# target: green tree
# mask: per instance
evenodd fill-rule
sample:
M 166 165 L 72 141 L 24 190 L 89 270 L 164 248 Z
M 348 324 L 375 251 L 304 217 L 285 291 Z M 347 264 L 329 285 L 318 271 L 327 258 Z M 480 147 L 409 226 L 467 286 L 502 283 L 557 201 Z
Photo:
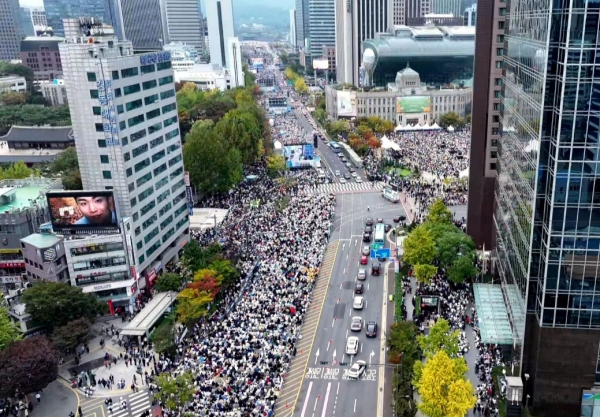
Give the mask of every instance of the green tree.
M 226 288 L 236 283 L 240 275 L 239 270 L 232 264 L 230 260 L 218 259 L 213 261 L 208 265 L 208 269 L 216 271 L 217 275 L 222 276 L 222 287 Z
M 410 265 L 428 265 L 432 263 L 435 257 L 436 249 L 432 236 L 425 225 L 419 225 L 407 237 L 404 242 L 404 250 L 403 261 Z
M 329 128 L 329 132 L 332 136 L 336 136 L 339 134 L 344 134 L 349 132 L 350 130 L 350 126 L 348 121 L 346 120 L 338 120 L 330 123 Z
M 390 362 L 397 364 L 402 362 L 404 367 L 405 371 L 410 371 L 414 363 L 420 359 L 420 349 L 417 342 L 417 338 L 420 332 L 414 323 L 407 321 L 399 321 L 390 326 L 387 336 L 387 344 L 389 351 Z
M 441 318 L 431 327 L 428 335 L 419 335 L 417 339 L 424 356 L 428 358 L 436 354 L 438 351 L 443 350 L 451 357 L 457 357 L 460 351 L 459 346 L 460 330 L 453 331 L 450 326 L 449 322 L 446 320 Z
M 325 109 L 321 108 L 317 108 L 314 113 L 314 116 L 317 121 L 322 124 L 327 120 L 327 114 Z
M 239 151 L 243 163 L 248 164 L 252 164 L 258 160 L 262 155 L 263 151 L 262 144 L 262 130 L 254 115 L 240 109 L 229 111 L 226 116 L 217 123 L 214 128 L 215 136 L 223 139 L 226 147 Z
M 182 277 L 178 274 L 174 273 L 165 273 L 159 277 L 155 285 L 154 284 L 154 289 L 158 292 L 164 292 L 171 291 L 178 292 L 181 288 L 183 281 Z
M 304 78 L 300 77 L 299 77 L 295 79 L 294 83 L 294 87 L 299 94 L 303 94 L 308 93 L 309 89 Z
M 189 172 L 191 181 L 197 188 L 199 192 L 205 193 L 226 192 L 243 179 L 243 170 L 240 152 L 236 149 L 227 145 L 222 138 L 213 133 L 212 122 L 208 121 L 200 121 L 195 123 L 190 132 L 187 136 L 183 151 L 184 164 Z
M 474 260 L 475 252 L 471 250 L 468 254 L 461 256 L 456 259 L 452 265 L 448 270 L 448 278 L 452 281 L 456 283 L 464 283 L 467 279 L 475 277 L 477 273 L 477 270 L 474 265 Z
M 5 169 L 0 169 L 0 178 L 5 179 L 21 179 L 30 177 L 34 172 L 33 170 L 27 167 L 23 161 L 19 161 L 10 165 Z
M 163 320 L 156 328 L 152 334 L 150 339 L 153 344 L 154 350 L 159 354 L 163 353 L 172 356 L 176 354 L 176 346 L 174 338 L 175 337 L 174 330 L 174 316 L 166 316 Z
M 453 224 L 453 218 L 452 213 L 448 210 L 446 206 L 441 199 L 437 199 L 430 207 L 426 218 L 426 222 L 433 224 Z
M 418 409 L 425 415 L 431 417 L 463 417 L 476 403 L 473 384 L 466 379 L 467 365 L 463 358 L 451 359 L 445 351 L 441 350 L 428 359 L 427 363 L 423 365 L 420 379 L 414 383 L 420 395 L 421 401 L 418 405 Z
M 91 322 L 85 317 L 73 320 L 62 326 L 55 328 L 52 334 L 52 340 L 57 349 L 64 352 L 68 349 L 74 349 L 81 344 L 89 342 L 91 330 Z
M 156 392 L 155 396 L 159 401 L 164 403 L 166 407 L 172 410 L 178 410 L 193 400 L 196 390 L 194 383 L 195 379 L 195 375 L 188 371 L 174 377 L 169 373 L 161 373 L 156 378 L 156 383 L 160 389 Z
M 437 271 L 438 268 L 432 265 L 426 264 L 415 264 L 414 267 L 415 278 L 422 283 L 429 283 Z
M 464 126 L 464 120 L 460 118 L 457 112 L 449 112 L 440 116 L 439 125 L 444 128 L 451 127 L 458 128 Z
M 467 235 L 454 226 L 450 227 L 448 232 L 440 236 L 435 240 L 436 250 L 436 257 L 440 263 L 440 266 L 444 268 L 450 268 L 460 256 L 471 254 L 475 247 L 474 243 L 471 237 Z
M 65 325 L 71 321 L 84 317 L 93 323 L 99 313 L 105 311 L 106 306 L 102 303 L 98 301 L 94 295 L 83 293 L 81 289 L 64 283 L 46 282 L 41 282 L 34 285 L 23 293 L 22 300 L 26 305 L 26 310 L 36 322 L 49 329 L 53 329 Z
M 282 155 L 276 154 L 272 154 L 266 157 L 266 162 L 267 170 L 272 177 L 283 173 L 286 167 L 286 163 L 285 159 Z
M 50 175 L 60 176 L 64 187 L 68 190 L 79 190 L 83 189 L 77 154 L 75 147 L 69 147 L 60 154 L 51 164 L 49 168 Z
M 37 336 L 14 342 L 0 353 L 0 393 L 0 398 L 13 398 L 16 393 L 25 394 L 40 391 L 57 378 L 58 374 L 59 353 L 49 339 L 44 336 Z
M 25 94 L 17 92 L 8 91 L 0 94 L 0 102 L 6 106 L 21 105 L 26 104 L 27 98 Z
M 22 334 L 19 328 L 10 318 L 6 308 L 0 307 L 0 351 L 4 350 L 12 343 L 21 339 L 22 338 Z
M 218 244 L 214 243 L 205 248 L 200 247 L 197 241 L 193 240 L 185 245 L 182 260 L 182 265 L 186 268 L 194 275 L 199 270 L 205 268 L 210 264 L 220 259 L 221 259 L 222 247 Z

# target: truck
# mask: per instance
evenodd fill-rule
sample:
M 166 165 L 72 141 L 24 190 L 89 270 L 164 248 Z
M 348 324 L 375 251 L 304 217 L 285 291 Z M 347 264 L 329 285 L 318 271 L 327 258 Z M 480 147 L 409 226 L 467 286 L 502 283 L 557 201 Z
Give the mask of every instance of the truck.
M 382 196 L 387 200 L 393 203 L 398 203 L 400 200 L 400 192 L 396 191 L 389 187 L 385 187 L 382 193 Z

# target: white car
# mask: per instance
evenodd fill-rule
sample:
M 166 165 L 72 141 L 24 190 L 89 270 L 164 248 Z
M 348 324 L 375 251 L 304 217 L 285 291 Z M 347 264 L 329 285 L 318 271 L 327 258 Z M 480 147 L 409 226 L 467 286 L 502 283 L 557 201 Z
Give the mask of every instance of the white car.
M 351 327 L 350 326 L 351 331 L 361 331 L 362 329 L 362 318 L 357 316 L 352 318 Z
M 347 183 L 346 179 L 342 177 L 342 178 L 339 179 L 339 181 L 342 185 L 343 184 Z
M 346 345 L 345 353 L 348 355 L 355 355 L 358 353 L 359 343 L 359 338 L 354 336 L 350 336 L 352 337 L 348 337 Z
M 336 176 L 340 176 L 341 175 L 339 170 L 336 170 L 335 173 Z
M 353 309 L 356 310 L 362 310 L 364 306 L 364 298 L 361 296 L 355 296 L 353 300 Z
M 365 280 L 366 278 L 366 269 L 361 268 L 361 269 L 358 270 L 357 279 L 360 280 Z
M 363 182 L 361 178 L 357 176 L 355 179 L 356 183 L 361 183 Z
M 351 379 L 359 379 L 365 371 L 367 366 L 366 362 L 361 360 L 357 360 L 352 366 L 348 372 L 348 378 Z
M 357 176 L 358 178 L 358 174 L 356 172 L 352 172 L 351 176 L 356 178 Z

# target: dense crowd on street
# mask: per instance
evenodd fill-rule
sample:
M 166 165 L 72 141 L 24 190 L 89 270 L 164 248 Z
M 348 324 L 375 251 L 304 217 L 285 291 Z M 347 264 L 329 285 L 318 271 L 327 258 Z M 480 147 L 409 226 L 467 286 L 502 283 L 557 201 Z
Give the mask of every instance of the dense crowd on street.
M 295 114 L 291 113 L 287 113 L 289 114 L 277 115 L 272 116 L 273 124 L 273 137 L 284 145 L 297 145 L 307 143 L 312 141 L 312 136 L 307 136 L 307 132 L 301 127 L 296 118 Z
M 302 337 L 299 331 L 305 313 L 310 303 L 313 283 L 308 272 L 318 270 L 327 244 L 335 200 L 333 196 L 303 192 L 307 185 L 314 184 L 316 172 L 311 170 L 290 173 L 288 177 L 294 182 L 285 189 L 267 176 L 264 164 L 259 163 L 244 174 L 256 176 L 252 181 L 246 180 L 230 193 L 206 197 L 197 206 L 229 209 L 218 230 L 193 231 L 192 235 L 203 247 L 217 240 L 221 243 L 226 254 L 240 258 L 238 266 L 242 272 L 239 282 L 230 290 L 212 318 L 196 324 L 186 339 L 179 344 L 179 359 L 174 362 L 162 355 L 157 364 L 158 370 L 167 370 L 174 376 L 189 370 L 194 371 L 196 391 L 193 401 L 185 406 L 185 411 L 198 416 L 271 416 L 291 358 L 296 354 L 296 342 Z M 290 131 L 290 140 L 303 132 L 293 116 L 284 116 L 273 127 L 274 131 Z M 276 203 L 284 196 L 289 200 L 282 212 Z M 165 416 L 181 415 L 175 410 L 166 410 Z

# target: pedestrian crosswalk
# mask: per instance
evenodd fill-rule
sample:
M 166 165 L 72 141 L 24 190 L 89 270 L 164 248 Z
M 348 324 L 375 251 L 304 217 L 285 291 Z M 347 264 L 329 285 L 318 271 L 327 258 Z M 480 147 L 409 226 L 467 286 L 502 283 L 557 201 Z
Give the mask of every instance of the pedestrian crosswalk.
M 146 411 L 151 411 L 151 400 L 148 391 L 140 391 L 140 392 L 127 396 L 127 405 L 126 409 L 120 408 L 118 401 L 114 401 L 112 409 L 113 409 L 112 415 L 110 412 L 106 412 L 107 417 L 139 417 Z
M 384 182 L 374 182 L 376 183 L 368 182 L 359 183 L 353 182 L 349 182 L 344 184 L 337 182 L 334 183 L 322 184 L 317 187 L 317 191 L 323 193 L 348 193 L 364 191 L 371 192 L 380 192 L 383 187 Z

